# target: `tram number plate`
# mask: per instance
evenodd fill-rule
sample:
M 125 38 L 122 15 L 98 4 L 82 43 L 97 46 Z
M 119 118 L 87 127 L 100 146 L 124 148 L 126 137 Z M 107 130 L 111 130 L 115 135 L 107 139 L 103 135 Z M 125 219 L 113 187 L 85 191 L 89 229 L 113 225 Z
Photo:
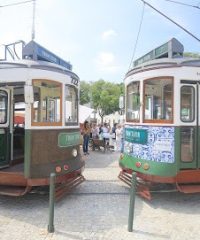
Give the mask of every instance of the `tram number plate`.
M 58 136 L 58 146 L 60 147 L 64 147 L 76 145 L 80 144 L 80 132 L 74 132 L 72 133 L 60 133 Z
M 147 130 L 143 129 L 132 129 L 128 128 L 130 129 L 125 129 L 125 140 L 132 143 L 147 144 L 147 140 L 148 136 Z
M 78 86 L 78 79 L 75 78 L 71 78 L 71 83 L 77 86 Z

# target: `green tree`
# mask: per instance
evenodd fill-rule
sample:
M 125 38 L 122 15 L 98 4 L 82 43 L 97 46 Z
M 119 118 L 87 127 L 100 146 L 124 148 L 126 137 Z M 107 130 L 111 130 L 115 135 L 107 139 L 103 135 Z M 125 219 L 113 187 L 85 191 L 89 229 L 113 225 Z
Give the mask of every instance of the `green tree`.
M 100 80 L 95 82 L 94 82 L 91 87 L 92 98 L 93 108 L 95 108 L 99 114 L 102 122 L 105 115 L 113 113 L 119 109 L 119 97 L 122 93 L 122 85 L 109 82 L 105 82 L 104 80 Z
M 81 81 L 80 86 L 80 104 L 83 105 L 90 102 L 91 100 L 91 84 L 85 81 Z
M 184 53 L 184 57 L 188 57 L 200 59 L 200 53 L 186 52 Z

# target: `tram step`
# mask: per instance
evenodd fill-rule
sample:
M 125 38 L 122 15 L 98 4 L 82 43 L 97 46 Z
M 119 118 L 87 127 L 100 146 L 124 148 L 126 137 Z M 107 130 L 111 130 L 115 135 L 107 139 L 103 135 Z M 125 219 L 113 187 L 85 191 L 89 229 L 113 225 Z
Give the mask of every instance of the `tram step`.
M 60 200 L 64 195 L 68 193 L 74 188 L 80 184 L 84 181 L 85 181 L 85 178 L 81 175 L 80 175 L 76 177 L 71 179 L 66 183 L 57 185 L 55 191 L 55 197 L 56 201 Z
M 0 195 L 13 196 L 22 196 L 24 195 L 31 190 L 31 187 L 29 186 L 22 187 L 18 186 L 0 186 Z
M 187 193 L 196 193 L 200 192 L 200 183 L 199 185 L 195 184 L 177 184 L 177 188 L 180 192 Z
M 193 169 L 191 170 L 182 170 L 178 173 L 176 177 L 176 181 L 180 184 L 186 183 L 190 184 L 189 183 L 191 184 L 192 183 L 199 183 L 200 175 L 200 170 L 198 169 Z

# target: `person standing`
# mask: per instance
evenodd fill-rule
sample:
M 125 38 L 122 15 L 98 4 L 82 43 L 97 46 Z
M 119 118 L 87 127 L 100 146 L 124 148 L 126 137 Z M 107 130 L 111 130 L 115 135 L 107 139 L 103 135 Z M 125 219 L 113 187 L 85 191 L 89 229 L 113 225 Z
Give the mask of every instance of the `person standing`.
M 89 156 L 88 147 L 90 137 L 91 129 L 89 125 L 89 123 L 90 122 L 86 121 L 84 123 L 82 134 L 83 132 L 83 149 L 84 155 L 87 155 L 88 154 Z
M 121 151 L 121 147 L 123 134 L 123 130 L 120 124 L 118 124 L 116 130 L 116 151 Z
M 92 133 L 92 139 L 98 139 L 99 137 L 99 129 L 96 123 L 93 123 L 92 130 L 91 129 Z

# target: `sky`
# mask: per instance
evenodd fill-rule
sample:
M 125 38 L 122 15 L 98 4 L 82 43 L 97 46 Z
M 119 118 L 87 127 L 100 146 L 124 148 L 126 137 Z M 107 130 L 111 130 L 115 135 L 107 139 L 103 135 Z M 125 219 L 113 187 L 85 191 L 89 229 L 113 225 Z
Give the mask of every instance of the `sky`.
M 140 0 L 36 0 L 35 23 L 35 41 L 57 55 L 70 62 L 73 66 L 73 71 L 79 76 L 81 80 L 90 81 L 96 81 L 100 79 L 116 83 L 122 82 L 131 64 L 131 60 L 135 48 L 134 60 L 168 41 L 174 37 L 183 44 L 186 52 L 200 52 L 200 42 L 196 40 L 152 9 L 145 4 L 143 19 L 139 36 L 136 44 L 143 7 L 144 3 Z M 19 40 L 23 40 L 27 43 L 31 41 L 33 21 L 33 6 L 32 2 L 7 7 L 4 5 L 20 2 L 26 0 L 0 0 L 0 44 L 8 44 Z M 200 39 L 200 9 L 184 6 L 163 0 L 146 0 L 146 1 L 191 32 Z M 177 1 L 193 5 L 200 6 L 200 0 L 177 0 Z

